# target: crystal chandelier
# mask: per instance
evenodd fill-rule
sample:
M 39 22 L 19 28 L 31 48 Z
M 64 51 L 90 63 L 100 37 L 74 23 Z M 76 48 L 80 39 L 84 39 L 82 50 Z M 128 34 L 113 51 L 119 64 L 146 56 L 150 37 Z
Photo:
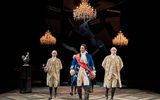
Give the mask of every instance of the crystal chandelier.
M 56 38 L 53 36 L 52 35 L 50 31 L 48 30 L 47 30 L 44 35 L 40 38 L 40 44 L 43 45 L 52 45 L 56 44 Z
M 123 35 L 122 31 L 119 31 L 118 35 L 116 37 L 115 36 L 113 40 L 112 38 L 112 41 L 113 45 L 120 45 L 118 46 L 128 45 L 128 39 Z
M 87 2 L 90 0 L 81 0 L 81 1 L 80 5 L 76 7 L 73 11 L 73 14 L 74 20 L 84 20 L 84 21 L 89 19 L 93 19 L 96 18 L 97 12 L 95 11 L 97 10 L 90 6 L 91 5 Z

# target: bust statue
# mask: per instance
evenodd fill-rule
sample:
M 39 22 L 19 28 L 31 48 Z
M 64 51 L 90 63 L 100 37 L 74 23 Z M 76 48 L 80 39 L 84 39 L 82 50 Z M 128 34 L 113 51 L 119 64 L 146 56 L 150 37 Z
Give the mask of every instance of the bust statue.
M 24 63 L 24 64 L 28 64 L 30 60 L 29 53 L 28 51 L 27 53 L 24 57 L 24 55 L 22 55 L 22 59 Z

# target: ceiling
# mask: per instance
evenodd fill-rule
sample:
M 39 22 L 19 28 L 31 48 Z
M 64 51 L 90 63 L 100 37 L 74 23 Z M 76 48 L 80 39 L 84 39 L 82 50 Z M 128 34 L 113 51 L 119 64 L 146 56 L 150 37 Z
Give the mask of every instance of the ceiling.
M 79 44 L 84 43 L 86 43 L 94 49 L 93 53 L 98 52 L 95 50 L 101 50 L 105 52 L 107 47 L 112 45 L 112 39 L 117 33 L 121 28 L 121 14 L 123 11 L 123 7 L 126 1 L 127 0 L 90 0 L 89 2 L 97 11 L 97 18 L 86 22 L 80 21 L 75 21 L 73 18 L 73 13 L 72 15 L 73 8 L 75 8 L 80 2 L 80 0 L 43 0 L 36 3 L 29 1 L 18 2 L 21 4 L 12 5 L 8 5 L 8 7 L 13 8 L 8 11 L 8 12 L 12 12 L 11 15 L 6 16 L 5 18 L 7 19 L 10 26 L 8 26 L 14 29 L 12 30 L 19 32 L 19 37 L 20 35 L 19 41 L 24 41 L 24 48 L 34 48 L 30 46 L 30 40 L 33 44 L 35 40 L 36 46 L 39 42 L 39 38 L 43 35 L 44 35 L 45 31 L 49 29 L 56 38 L 59 43 L 62 46 L 69 50 L 68 47 L 70 48 L 74 48 L 79 49 Z M 19 25 L 15 27 L 15 23 Z M 21 44 L 18 45 L 16 41 L 17 46 L 21 46 Z M 21 34 L 21 31 L 23 31 L 23 34 Z M 74 51 L 75 53 L 75 50 L 71 50 Z M 8 17 L 11 16 L 13 17 Z M 18 22 L 16 21 L 19 20 Z

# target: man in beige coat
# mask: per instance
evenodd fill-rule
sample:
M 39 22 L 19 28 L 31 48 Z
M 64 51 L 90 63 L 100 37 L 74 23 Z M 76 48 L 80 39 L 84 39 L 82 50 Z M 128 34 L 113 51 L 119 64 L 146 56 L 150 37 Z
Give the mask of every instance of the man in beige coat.
M 47 76 L 46 85 L 49 86 L 49 91 L 50 95 L 49 100 L 53 99 L 52 98 L 52 90 L 54 86 L 54 96 L 55 98 L 57 94 L 57 90 L 60 80 L 60 71 L 62 68 L 62 64 L 60 59 L 56 57 L 57 55 L 57 51 L 55 50 L 53 50 L 51 54 L 52 56 L 52 57 L 48 59 L 46 66 L 44 67 L 44 71 L 47 72 Z
M 113 46 L 110 50 L 111 54 L 105 57 L 102 63 L 102 67 L 103 67 L 105 71 L 104 80 L 104 87 L 106 87 L 106 100 L 108 99 L 108 93 L 109 89 L 113 89 L 111 91 L 111 99 L 109 100 L 113 100 L 114 95 L 116 87 L 122 87 L 121 81 L 120 70 L 122 69 L 123 65 L 123 64 L 122 60 L 120 56 L 116 55 L 117 49 L 114 47 Z

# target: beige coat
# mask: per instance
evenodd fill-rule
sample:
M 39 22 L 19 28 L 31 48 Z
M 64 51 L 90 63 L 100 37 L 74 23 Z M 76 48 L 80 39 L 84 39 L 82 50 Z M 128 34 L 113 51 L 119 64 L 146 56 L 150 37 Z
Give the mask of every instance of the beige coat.
M 123 64 L 122 60 L 119 55 L 118 57 L 117 54 L 114 58 L 112 57 L 110 56 L 112 55 L 107 55 L 109 56 L 106 56 L 102 63 L 102 67 L 103 67 L 105 71 L 104 80 L 104 85 L 105 87 L 107 83 L 107 79 L 110 79 L 113 73 L 115 77 L 116 75 L 116 78 L 118 81 L 117 87 L 122 87 L 121 79 L 120 72 L 121 68 L 122 70 Z
M 62 68 L 62 64 L 60 59 L 58 58 L 56 58 L 53 62 L 53 59 L 51 58 L 49 59 L 48 59 L 45 69 L 46 73 L 47 71 L 47 76 L 46 85 L 50 87 L 57 87 L 59 85 L 60 79 L 60 71 Z

